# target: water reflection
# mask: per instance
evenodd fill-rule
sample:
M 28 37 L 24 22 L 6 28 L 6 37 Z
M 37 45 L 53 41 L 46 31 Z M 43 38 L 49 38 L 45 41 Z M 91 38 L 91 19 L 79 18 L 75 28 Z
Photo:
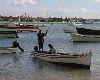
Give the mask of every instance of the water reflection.
M 37 65 L 36 71 L 37 73 L 37 77 L 38 79 L 36 80 L 91 80 L 91 71 L 88 69 L 83 68 L 75 66 L 71 66 L 67 65 L 56 64 L 45 62 L 40 60 L 36 60 L 35 62 Z
M 100 48 L 100 43 L 76 43 L 72 42 L 71 37 L 69 33 L 64 33 L 62 28 L 67 26 L 68 25 L 64 24 L 57 25 L 59 24 L 48 25 L 50 24 L 44 26 L 51 26 L 46 37 L 45 38 L 44 49 L 48 49 L 47 45 L 50 43 L 51 43 L 56 47 L 58 52 L 87 52 L 90 50 L 92 50 L 93 53 L 92 58 L 92 62 L 90 70 L 89 69 L 81 68 L 83 67 L 72 66 L 57 64 L 55 64 L 39 60 L 35 59 L 32 59 L 30 56 L 32 49 L 33 51 L 33 46 L 37 45 L 37 41 L 36 32 L 20 33 L 19 34 L 19 38 L 17 39 L 20 44 L 25 50 L 25 52 L 23 53 L 20 52 L 16 54 L 0 54 L 0 80 L 90 80 L 95 79 L 93 80 L 98 80 L 100 79 L 99 74 L 100 76 Z M 3 39 L 5 40 L 0 40 L 0 46 L 11 46 L 13 39 Z M 48 29 L 48 27 L 44 27 L 44 31 Z M 9 43 L 4 43 L 7 42 Z
M 21 80 L 91 80 L 91 72 L 90 70 L 83 67 L 73 66 L 62 64 L 64 65 L 51 63 L 36 59 L 30 58 L 29 55 L 23 54 L 22 53 L 20 57 L 19 57 L 15 54 L 10 55 L 6 54 L 3 55 L 2 56 L 1 54 L 0 59 L 2 59 L 0 63 L 0 79 L 9 80 L 13 80 L 11 79 L 16 80 L 16 79 Z

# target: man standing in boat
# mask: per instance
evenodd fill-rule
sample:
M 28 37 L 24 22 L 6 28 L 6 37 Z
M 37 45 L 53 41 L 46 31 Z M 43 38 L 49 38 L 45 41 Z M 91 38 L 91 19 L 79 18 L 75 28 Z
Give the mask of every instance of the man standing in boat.
M 38 42 L 39 50 L 40 52 L 41 48 L 43 52 L 43 46 L 44 40 L 44 36 L 46 36 L 48 30 L 47 29 L 46 33 L 42 33 L 40 29 L 38 35 L 37 33 L 38 38 Z

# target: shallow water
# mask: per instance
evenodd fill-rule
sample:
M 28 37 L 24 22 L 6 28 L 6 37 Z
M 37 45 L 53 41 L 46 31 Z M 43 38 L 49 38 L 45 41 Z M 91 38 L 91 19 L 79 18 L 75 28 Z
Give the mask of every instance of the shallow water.
M 53 44 L 55 48 L 56 48 L 58 52 L 65 52 L 63 53 L 72 52 L 88 52 L 91 50 L 93 53 L 92 58 L 92 62 L 90 70 L 80 67 L 76 66 L 72 66 L 66 65 L 49 63 L 47 62 L 35 59 L 33 59 L 30 55 L 32 50 L 33 51 L 33 46 L 37 45 L 37 32 L 25 32 L 19 33 L 19 38 L 17 39 L 18 41 L 23 49 L 24 47 L 25 52 L 20 52 L 20 50 L 18 50 L 18 53 L 14 54 L 0 54 L 0 80 L 100 80 L 100 76 L 99 78 L 100 72 L 100 45 L 99 41 L 98 43 L 93 42 L 89 43 L 80 43 L 72 42 L 72 41 L 71 37 L 69 33 L 65 33 L 63 32 L 63 28 L 74 29 L 76 28 L 71 26 L 70 27 L 65 24 L 52 24 L 54 25 L 48 24 L 40 24 L 39 22 L 39 25 L 44 25 L 44 28 L 43 26 L 42 30 L 44 33 L 48 28 L 49 30 L 47 36 L 45 37 L 44 50 L 48 50 L 48 46 L 46 46 L 50 43 Z M 0 46 L 4 46 L 3 47 L 7 46 L 11 46 L 13 41 L 16 40 L 16 39 L 0 39 Z M 99 29 L 100 24 L 84 24 L 83 26 L 88 28 L 92 28 L 96 27 L 96 29 Z M 37 25 L 36 22 L 35 25 Z

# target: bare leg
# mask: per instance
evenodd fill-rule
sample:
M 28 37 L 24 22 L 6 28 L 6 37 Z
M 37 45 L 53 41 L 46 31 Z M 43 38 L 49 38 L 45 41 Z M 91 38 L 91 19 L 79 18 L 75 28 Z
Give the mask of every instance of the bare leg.
M 43 46 L 42 48 L 42 53 L 43 51 Z
M 39 52 L 41 48 L 39 44 Z
M 42 53 L 43 51 L 43 43 L 42 45 Z

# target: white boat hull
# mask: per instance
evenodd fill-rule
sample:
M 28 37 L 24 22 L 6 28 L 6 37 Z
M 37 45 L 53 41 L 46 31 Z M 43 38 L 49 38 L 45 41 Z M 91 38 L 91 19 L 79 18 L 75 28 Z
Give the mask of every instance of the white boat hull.
M 4 47 L 0 47 L 0 52 L 1 54 L 6 53 L 6 54 L 11 53 L 16 53 L 17 52 L 17 48 Z
M 83 26 L 81 22 L 71 22 L 67 24 L 69 25 L 67 26 Z
M 33 57 L 46 61 L 52 62 L 63 63 L 77 64 L 90 66 L 91 64 L 91 59 L 92 53 L 90 52 L 91 53 L 86 53 L 78 54 L 72 53 L 74 54 L 70 53 L 62 54 L 63 53 L 53 54 L 49 54 L 41 53 L 33 54 Z
M 77 31 L 76 30 L 64 29 L 63 31 L 66 33 L 77 33 Z
M 100 40 L 100 35 L 83 35 L 76 33 L 70 33 L 72 38 L 74 42 L 83 42 L 81 41 L 86 42 L 95 42 L 93 41 L 99 42 Z

